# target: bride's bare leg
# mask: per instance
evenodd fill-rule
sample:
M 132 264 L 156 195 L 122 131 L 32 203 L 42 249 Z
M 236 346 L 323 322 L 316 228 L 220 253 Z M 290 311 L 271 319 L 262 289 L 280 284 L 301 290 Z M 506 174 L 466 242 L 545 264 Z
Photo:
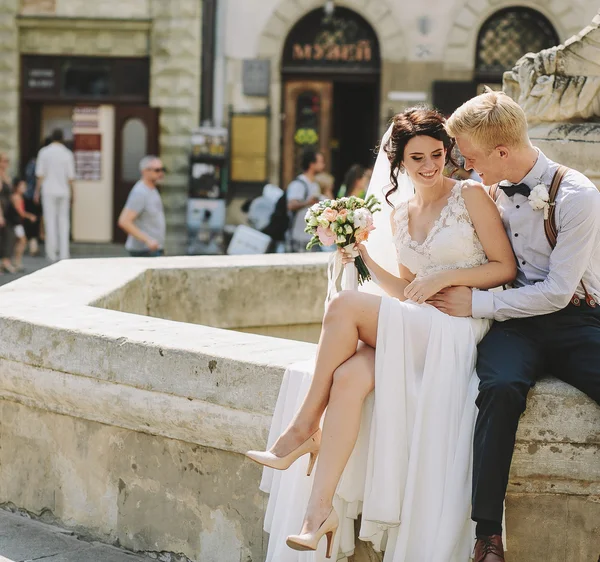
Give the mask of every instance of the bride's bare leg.
M 294 419 L 272 447 L 271 452 L 279 457 L 289 453 L 316 431 L 319 426 L 320 419 L 327 405 L 334 372 L 337 368 L 355 354 L 359 340 L 372 347 L 376 347 L 377 327 L 381 297 L 354 291 L 343 291 L 334 298 L 329 305 L 323 321 L 323 326 L 318 347 L 314 374 L 309 391 Z
M 358 352 L 335 371 L 328 405 L 324 421 L 320 452 L 310 499 L 301 533 L 316 531 L 330 513 L 335 492 L 344 469 L 355 445 L 360 427 L 363 403 L 368 394 L 373 390 L 375 381 L 375 350 L 371 347 L 361 343 Z

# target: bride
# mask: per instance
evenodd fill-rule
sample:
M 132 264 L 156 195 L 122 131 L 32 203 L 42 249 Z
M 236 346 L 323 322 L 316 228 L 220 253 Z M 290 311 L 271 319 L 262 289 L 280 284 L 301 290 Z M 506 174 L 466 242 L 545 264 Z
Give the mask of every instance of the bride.
M 456 182 L 442 174 L 454 145 L 444 130 L 444 118 L 432 109 L 416 108 L 397 115 L 383 139 L 369 192 L 382 192 L 393 209 L 388 220 L 392 230 L 387 241 L 356 246 L 384 295 L 344 290 L 328 304 L 309 387 L 299 409 L 290 398 L 289 380 L 281 387 L 267 452 L 249 451 L 248 457 L 266 467 L 262 486 L 271 492 L 265 527 L 271 534 L 267 560 L 298 562 L 328 558 L 339 559 L 352 554 L 354 546 L 354 521 L 362 509 L 360 538 L 385 551 L 385 562 L 467 562 L 475 535 L 470 520 L 472 437 L 476 412 L 477 378 L 474 368 L 477 345 L 489 328 L 491 321 L 448 316 L 426 302 L 444 287 L 462 285 L 486 290 L 512 281 L 516 274 L 515 258 L 495 205 L 481 185 L 469 180 Z M 398 274 L 385 269 L 385 248 L 393 243 Z M 286 470 L 287 479 L 274 477 L 270 469 Z M 311 475 L 318 454 L 311 491 L 305 474 Z M 317 551 L 308 558 L 294 551 Z M 400 194 L 401 201 L 392 206 L 391 199 Z M 378 264 L 370 254 L 381 254 Z M 295 463 L 302 456 L 308 464 Z

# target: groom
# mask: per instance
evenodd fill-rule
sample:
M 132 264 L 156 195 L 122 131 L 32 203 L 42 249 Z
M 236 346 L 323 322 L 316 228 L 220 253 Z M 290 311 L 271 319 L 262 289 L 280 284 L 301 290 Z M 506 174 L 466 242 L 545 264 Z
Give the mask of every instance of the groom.
M 498 562 L 504 560 L 502 533 L 503 507 L 519 419 L 525 408 L 528 391 L 540 377 L 550 374 L 576 387 L 600 404 L 600 304 L 600 244 L 600 194 L 592 182 L 578 171 L 569 170 L 560 183 L 555 206 L 555 222 L 558 233 L 554 250 L 546 238 L 544 221 L 544 198 L 537 195 L 549 189 L 559 165 L 551 161 L 529 141 L 525 114 L 517 103 L 501 92 L 490 91 L 468 101 L 449 118 L 447 128 L 465 159 L 467 170 L 474 169 L 489 187 L 500 181 L 498 188 L 492 188 L 518 263 L 518 276 L 512 288 L 498 292 L 477 291 L 464 287 L 448 288 L 429 301 L 442 311 L 454 316 L 470 316 L 497 320 L 479 346 L 477 368 L 480 381 L 477 403 L 479 411 L 475 430 L 472 519 L 478 523 L 474 562 Z

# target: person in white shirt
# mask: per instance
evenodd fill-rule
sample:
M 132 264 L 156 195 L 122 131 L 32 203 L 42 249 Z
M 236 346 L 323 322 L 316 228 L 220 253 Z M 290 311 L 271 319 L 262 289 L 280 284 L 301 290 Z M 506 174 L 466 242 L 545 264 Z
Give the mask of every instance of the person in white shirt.
M 600 193 L 589 178 L 569 168 L 559 183 L 552 220 L 558 233 L 552 243 L 546 232 L 544 203 L 539 194 L 547 194 L 555 176 L 559 180 L 560 166 L 531 144 L 525 115 L 520 106 L 504 93 L 489 91 L 463 104 L 448 120 L 447 128 L 465 158 L 465 168 L 477 172 L 496 200 L 518 264 L 518 273 L 512 288 L 502 291 L 479 291 L 464 287 L 449 287 L 428 300 L 441 311 L 454 316 L 494 319 L 495 323 L 478 348 L 477 372 L 480 382 L 477 403 L 479 410 L 475 431 L 472 518 L 478 523 L 475 562 L 497 562 L 504 559 L 501 539 L 504 501 L 519 419 L 525 409 L 528 391 L 540 377 L 550 374 L 576 387 L 600 404 L 600 278 Z
M 37 204 L 41 200 L 42 204 L 45 230 L 45 247 L 47 259 L 53 262 L 69 258 L 70 211 L 73 200 L 73 194 L 75 175 L 75 165 L 73 153 L 63 144 L 64 138 L 62 130 L 56 129 L 51 136 L 52 142 L 46 147 L 40 150 L 36 163 L 36 172 L 37 182 L 34 200 Z

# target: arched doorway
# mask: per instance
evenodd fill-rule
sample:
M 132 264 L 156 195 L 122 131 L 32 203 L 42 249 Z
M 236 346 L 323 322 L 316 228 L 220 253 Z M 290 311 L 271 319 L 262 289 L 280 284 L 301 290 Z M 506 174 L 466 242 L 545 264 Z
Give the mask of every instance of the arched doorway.
M 475 80 L 479 84 L 497 85 L 501 88 L 503 72 L 513 68 L 514 64 L 524 55 L 530 52 L 536 53 L 542 50 L 559 44 L 560 40 L 556 31 L 548 19 L 541 13 L 533 9 L 521 7 L 512 7 L 500 10 L 488 18 L 481 27 L 477 38 L 475 69 Z
M 318 149 L 325 155 L 328 170 L 333 174 L 338 188 L 348 167 L 356 163 L 371 167 L 374 160 L 373 149 L 376 145 L 378 133 L 380 73 L 381 60 L 378 39 L 370 24 L 358 14 L 346 8 L 337 7 L 333 15 L 328 17 L 322 8 L 311 11 L 296 23 L 287 37 L 282 58 L 282 100 L 283 116 L 282 139 L 282 186 L 287 186 L 298 172 L 301 155 L 306 149 Z

